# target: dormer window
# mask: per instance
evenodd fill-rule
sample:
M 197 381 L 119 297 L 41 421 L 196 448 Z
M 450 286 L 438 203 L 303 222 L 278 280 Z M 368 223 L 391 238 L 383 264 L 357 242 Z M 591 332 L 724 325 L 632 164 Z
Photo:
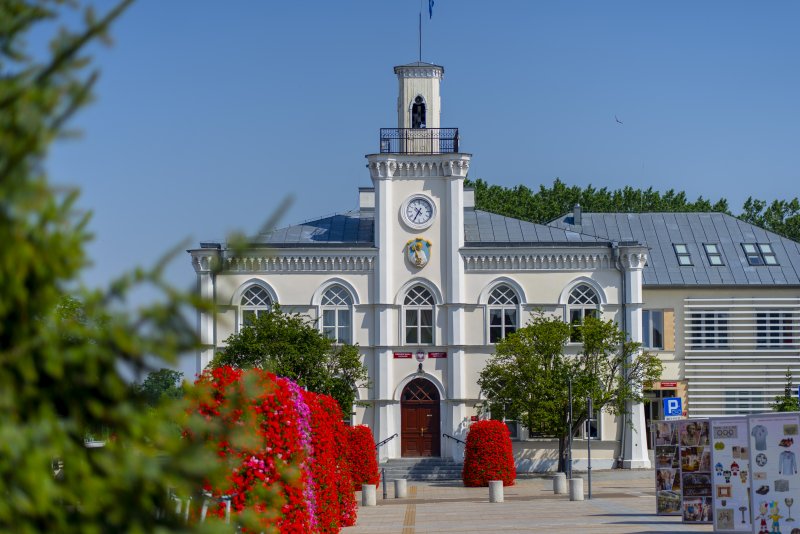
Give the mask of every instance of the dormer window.
M 426 128 L 426 105 L 421 95 L 416 96 L 412 105 L 411 114 L 412 129 L 422 129 Z
M 764 265 L 771 266 L 779 265 L 775 254 L 770 244 L 764 243 L 742 243 L 742 247 L 748 260 L 749 265 L 754 266 L 760 266 Z
M 703 244 L 710 266 L 723 266 L 724 264 L 720 250 L 717 244 Z
M 689 266 L 693 265 L 692 262 L 691 257 L 686 244 L 673 244 L 673 246 L 679 265 L 684 266 Z

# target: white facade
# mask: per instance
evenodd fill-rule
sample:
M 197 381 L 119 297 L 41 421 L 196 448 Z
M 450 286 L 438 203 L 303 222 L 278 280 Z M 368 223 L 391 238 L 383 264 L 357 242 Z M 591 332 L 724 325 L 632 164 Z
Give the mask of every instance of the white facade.
M 308 315 L 330 334 L 359 345 L 370 376 L 371 388 L 358 391 L 366 406 L 357 408 L 353 422 L 371 426 L 376 442 L 399 434 L 379 450 L 381 458 L 398 458 L 416 446 L 403 431 L 403 389 L 416 379 L 428 380 L 438 396 L 437 413 L 419 415 L 439 420 L 433 454 L 460 459 L 464 449 L 456 441 L 441 437 L 443 433 L 462 439 L 482 400 L 476 379 L 495 347 L 492 339 L 524 325 L 534 309 L 570 318 L 569 295 L 578 287 L 595 296 L 600 317 L 617 320 L 634 340 L 642 339 L 642 270 L 647 259 L 647 248 L 638 244 L 618 244 L 549 227 L 516 221 L 475 211 L 472 192 L 463 189 L 472 156 L 442 141 L 453 134 L 440 130 L 441 103 L 439 90 L 444 68 L 418 63 L 394 68 L 399 84 L 397 137 L 381 146 L 382 152 L 366 156 L 372 187 L 359 189 L 360 211 L 280 230 L 280 237 L 264 236 L 264 241 L 236 258 L 219 244 L 207 244 L 190 251 L 201 295 L 215 300 L 216 314 L 200 313 L 197 325 L 205 348 L 198 353 L 197 370 L 204 368 L 227 337 L 236 331 L 247 313 L 256 313 L 260 304 L 279 302 L 284 310 Z M 624 467 L 649 467 L 642 405 L 630 407 L 631 424 L 620 424 L 608 414 L 602 417 L 597 453 L 604 450 L 607 468 L 620 458 Z M 537 459 L 537 449 L 552 447 L 550 442 L 517 443 L 520 470 L 549 469 L 553 462 Z M 424 105 L 424 128 L 411 128 L 420 121 L 420 100 Z M 420 238 L 421 248 L 409 253 L 409 244 Z M 212 275 L 214 262 L 222 262 L 225 270 Z M 497 238 L 504 223 L 502 240 Z

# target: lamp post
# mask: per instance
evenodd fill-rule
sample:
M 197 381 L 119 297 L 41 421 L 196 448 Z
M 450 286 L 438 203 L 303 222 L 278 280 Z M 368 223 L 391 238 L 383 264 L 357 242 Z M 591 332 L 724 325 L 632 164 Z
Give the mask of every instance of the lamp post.
M 572 393 L 572 378 L 570 374 L 568 377 L 568 400 L 569 404 L 568 425 L 568 454 L 567 475 L 568 479 L 572 479 L 572 432 L 573 416 Z
M 588 407 L 588 424 L 587 447 L 587 452 L 588 472 L 587 476 L 588 480 L 588 499 L 591 500 L 592 496 L 591 469 L 592 469 L 591 462 L 591 438 L 592 440 L 591 431 L 591 419 L 593 414 L 592 407 L 592 397 L 588 395 L 587 399 Z

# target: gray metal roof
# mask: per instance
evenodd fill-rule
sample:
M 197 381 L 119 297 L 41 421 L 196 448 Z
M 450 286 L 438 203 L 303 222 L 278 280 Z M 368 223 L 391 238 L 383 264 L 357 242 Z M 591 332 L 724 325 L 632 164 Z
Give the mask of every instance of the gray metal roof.
M 644 286 L 686 285 L 691 286 L 709 285 L 714 286 L 739 285 L 800 285 L 800 244 L 726 214 L 701 212 L 697 213 L 583 213 L 580 226 L 573 225 L 573 214 L 568 214 L 550 222 L 550 226 L 577 231 L 615 241 L 635 240 L 650 247 L 648 263 L 644 270 Z M 750 266 L 742 248 L 742 243 L 768 243 L 773 247 L 779 266 Z M 703 244 L 718 244 L 724 266 L 710 265 Z M 673 244 L 685 244 L 691 256 L 692 266 L 680 266 L 674 249 Z
M 365 247 L 374 247 L 374 212 L 355 210 L 328 216 L 275 230 L 257 236 L 251 240 L 254 245 L 266 245 L 276 247 L 338 247 L 342 246 Z
M 557 245 L 572 246 L 583 244 L 606 244 L 610 240 L 581 234 L 570 229 L 566 229 L 532 223 L 479 210 L 465 209 L 464 215 L 465 247 L 506 246 L 531 246 L 542 245 L 553 246 Z

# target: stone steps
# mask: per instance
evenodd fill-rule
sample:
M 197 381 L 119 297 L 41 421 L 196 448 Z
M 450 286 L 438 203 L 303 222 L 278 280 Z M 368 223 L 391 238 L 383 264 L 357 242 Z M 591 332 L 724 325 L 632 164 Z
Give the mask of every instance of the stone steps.
M 405 458 L 403 459 L 393 459 L 379 465 L 379 467 L 385 469 L 385 476 L 388 482 L 395 479 L 402 479 L 422 481 L 427 480 L 456 480 L 461 479 L 461 473 L 463 465 L 450 459 L 440 458 Z

